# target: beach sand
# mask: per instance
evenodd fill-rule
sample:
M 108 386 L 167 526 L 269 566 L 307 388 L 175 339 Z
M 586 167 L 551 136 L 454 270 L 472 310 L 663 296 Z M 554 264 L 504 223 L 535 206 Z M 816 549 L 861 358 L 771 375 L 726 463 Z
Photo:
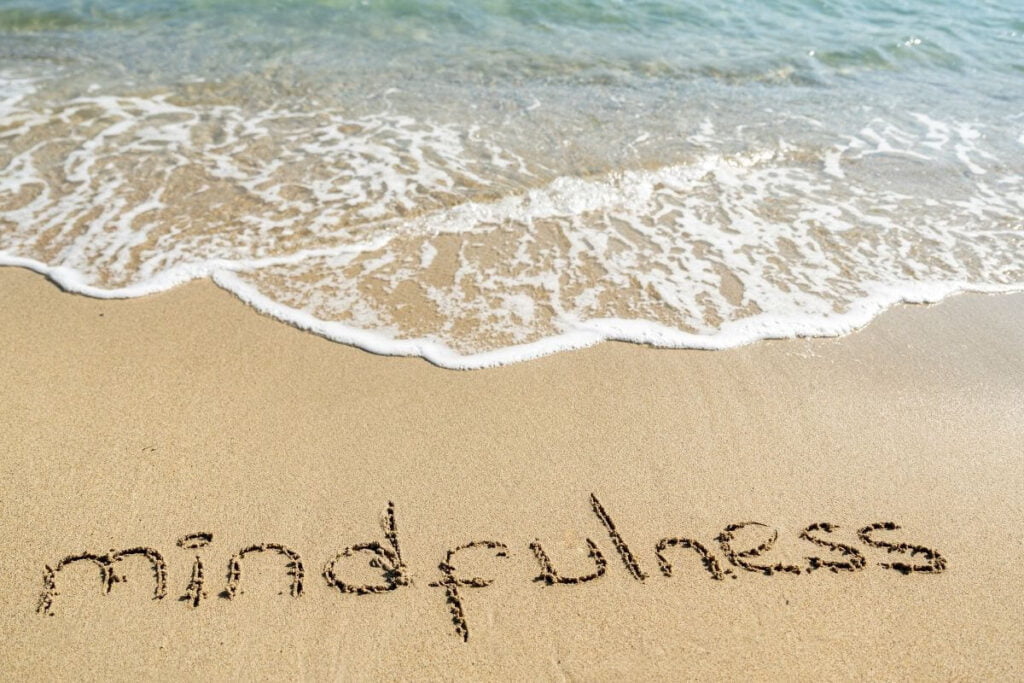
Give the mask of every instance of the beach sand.
M 857 333 L 839 339 L 771 341 L 723 352 L 661 350 L 614 342 L 497 369 L 466 372 L 442 370 L 418 359 L 381 357 L 315 337 L 260 315 L 207 281 L 137 300 L 107 301 L 66 294 L 33 272 L 0 268 L 0 434 L 4 450 L 0 462 L 0 632 L 4 679 L 293 679 L 513 678 L 518 679 L 712 678 L 1009 679 L 1024 676 L 1024 295 L 956 297 L 936 306 L 899 306 Z M 396 559 L 381 524 L 391 501 L 406 584 L 378 594 L 344 593 L 321 573 L 348 546 L 379 543 L 332 564 L 342 585 L 390 586 L 367 561 Z M 154 548 L 166 561 L 166 598 L 154 601 L 155 573 L 144 556 L 72 563 L 55 574 L 53 601 L 39 608 L 46 570 L 67 556 L 137 547 Z M 798 567 L 802 573 L 748 571 L 729 563 L 717 538 L 730 523 L 762 522 L 733 532 L 732 550 L 753 548 L 778 532 L 778 542 L 760 557 L 740 556 L 738 562 Z M 242 560 L 235 597 L 224 597 L 232 554 L 262 543 L 282 544 L 300 555 L 305 572 L 300 596 L 280 554 L 252 551 Z M 595 573 L 588 538 L 605 561 L 604 574 L 586 583 L 545 585 L 531 544 L 537 540 L 561 577 Z M 698 541 L 731 573 L 716 581 L 692 548 L 665 546 L 672 577 L 660 569 L 655 545 L 671 537 Z M 867 532 L 868 538 L 928 548 L 912 556 L 865 544 L 857 530 L 885 521 L 903 528 Z M 854 547 L 861 554 L 841 554 L 798 537 L 809 524 L 839 525 L 812 535 Z M 206 596 L 197 606 L 181 601 L 200 555 Z M 806 571 L 811 558 L 865 565 L 860 571 Z M 177 539 L 198 532 L 213 534 L 208 548 L 179 549 Z M 461 550 L 442 568 L 448 550 L 472 541 L 497 541 L 508 547 Z M 103 563 L 128 579 L 104 594 Z M 901 573 L 880 563 L 901 563 L 946 571 Z M 595 509 L 592 494 L 613 524 L 622 554 Z M 494 581 L 488 586 L 469 586 L 471 576 Z

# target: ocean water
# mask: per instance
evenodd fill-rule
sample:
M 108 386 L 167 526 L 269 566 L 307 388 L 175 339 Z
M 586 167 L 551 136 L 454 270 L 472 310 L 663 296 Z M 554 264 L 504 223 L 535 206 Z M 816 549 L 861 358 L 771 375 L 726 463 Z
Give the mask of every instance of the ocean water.
M 69 290 L 100 298 L 141 296 L 207 277 L 263 312 L 333 339 L 385 354 L 418 355 L 445 367 L 471 368 L 511 362 L 614 338 L 669 347 L 725 348 L 765 338 L 845 334 L 898 301 L 935 301 L 954 292 L 1024 290 L 1024 2 L 791 0 L 754 3 L 622 0 L 0 0 L 0 264 L 34 268 Z

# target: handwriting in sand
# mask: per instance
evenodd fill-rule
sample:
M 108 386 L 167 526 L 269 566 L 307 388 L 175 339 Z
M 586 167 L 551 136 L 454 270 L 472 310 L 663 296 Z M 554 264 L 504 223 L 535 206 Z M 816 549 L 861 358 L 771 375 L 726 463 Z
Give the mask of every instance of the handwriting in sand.
M 760 522 L 748 521 L 728 525 L 713 539 L 727 566 L 709 546 L 693 538 L 665 537 L 654 545 L 654 556 L 662 576 L 672 578 L 674 566 L 670 558 L 680 561 L 679 550 L 691 550 L 712 580 L 736 579 L 740 572 L 799 575 L 825 569 L 835 573 L 864 571 L 869 565 L 866 556 L 855 547 L 828 538 L 839 526 L 828 522 L 812 523 L 800 532 L 799 538 L 828 552 L 827 557 L 807 556 L 805 564 L 766 563 L 757 561 L 774 548 L 779 532 Z M 393 591 L 414 585 L 399 544 L 395 505 L 389 502 L 381 522 L 384 540 L 351 545 L 329 559 L 320 573 L 327 588 L 362 596 Z M 40 614 L 54 615 L 61 570 L 75 563 L 92 563 L 99 570 L 103 594 L 127 578 L 119 570 L 123 560 L 133 557 L 145 558 L 154 578 L 153 599 L 160 600 L 168 594 L 166 562 L 162 553 L 151 547 L 141 546 L 99 554 L 88 552 L 69 555 L 43 570 L 43 589 L 36 608 Z M 494 583 L 492 579 L 464 575 L 459 569 L 459 558 L 468 553 L 488 553 L 495 558 L 507 558 L 512 551 L 507 544 L 494 540 L 473 540 L 445 551 L 437 570 L 440 574 L 426 585 L 441 590 L 457 636 L 467 642 L 470 636 L 469 618 L 463 604 L 461 589 L 484 588 Z M 883 550 L 896 557 L 876 565 L 906 575 L 917 573 L 940 573 L 946 569 L 947 561 L 937 550 L 911 543 L 885 540 L 878 535 L 902 529 L 894 522 L 876 522 L 857 529 L 857 539 L 867 547 Z M 251 544 L 235 553 L 228 562 L 225 587 L 219 596 L 231 600 L 242 592 L 244 559 L 254 553 L 268 553 L 282 557 L 291 597 L 300 599 L 306 592 L 304 564 L 299 553 L 280 543 Z M 534 580 L 545 586 L 571 585 L 598 580 L 607 573 L 608 562 L 595 540 L 585 538 L 589 558 L 593 565 L 592 572 L 568 576 L 559 571 L 538 539 L 527 545 L 540 569 Z M 189 581 L 178 599 L 192 608 L 198 608 L 207 597 L 207 572 L 200 551 L 214 542 L 212 532 L 197 532 L 178 539 L 177 546 L 194 553 Z M 605 530 L 613 550 L 632 579 L 643 584 L 649 577 L 597 496 L 590 495 L 591 509 Z M 381 575 L 378 583 L 362 584 L 346 581 L 339 564 L 344 558 L 366 556 L 368 565 Z M 765 540 L 754 547 L 735 547 L 738 532 L 744 529 L 764 531 Z

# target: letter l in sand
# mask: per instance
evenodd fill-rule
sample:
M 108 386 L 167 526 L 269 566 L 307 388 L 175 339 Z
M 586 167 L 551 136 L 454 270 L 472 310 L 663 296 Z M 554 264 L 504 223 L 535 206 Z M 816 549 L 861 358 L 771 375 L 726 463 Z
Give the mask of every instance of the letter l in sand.
M 591 497 L 592 509 L 605 528 L 615 548 L 622 560 L 628 572 L 638 581 L 643 582 L 647 577 L 640 567 L 635 557 L 617 530 L 613 522 L 596 496 L 592 492 Z

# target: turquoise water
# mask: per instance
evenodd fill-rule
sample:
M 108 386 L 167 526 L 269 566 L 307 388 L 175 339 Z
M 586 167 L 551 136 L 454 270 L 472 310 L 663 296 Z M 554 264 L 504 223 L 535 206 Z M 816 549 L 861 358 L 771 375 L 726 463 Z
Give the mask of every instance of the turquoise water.
M 959 289 L 1018 289 L 1024 278 L 1024 2 L 793 0 L 785 2 L 503 1 L 116 1 L 0 0 L 0 261 L 37 268 L 73 290 L 97 296 L 136 296 L 207 276 L 270 314 L 333 338 L 387 353 L 420 354 L 446 366 L 471 367 L 519 359 L 611 337 L 671 346 L 724 347 L 764 337 L 844 333 L 898 300 L 933 300 Z
M 180 76 L 288 65 L 331 80 L 372 69 L 387 83 L 414 74 L 430 80 L 460 78 L 499 84 L 530 84 L 566 79 L 641 86 L 651 79 L 693 84 L 703 79 L 739 84 L 753 82 L 812 87 L 884 87 L 901 82 L 961 95 L 965 92 L 998 100 L 1021 93 L 1020 75 L 1024 73 L 1024 4 L 1017 2 L 826 2 L 808 1 L 741 3 L 736 2 L 490 1 L 225 1 L 189 2 L 14 0 L 0 3 L 2 54 L 7 62 L 47 62 L 72 68 L 109 69 L 138 77 Z M 395 71 L 381 74 L 382 65 Z

